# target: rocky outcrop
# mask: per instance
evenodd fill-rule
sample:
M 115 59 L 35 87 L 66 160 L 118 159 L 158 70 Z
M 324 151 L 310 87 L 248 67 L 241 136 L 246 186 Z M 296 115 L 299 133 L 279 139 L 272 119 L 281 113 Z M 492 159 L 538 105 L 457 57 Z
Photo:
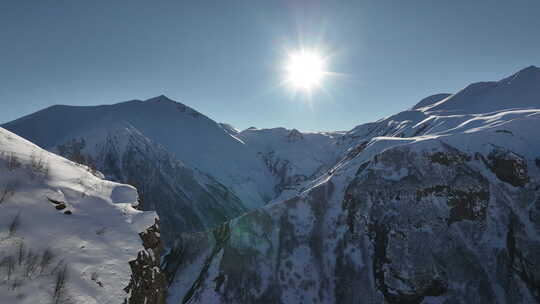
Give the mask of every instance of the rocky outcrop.
M 301 174 L 294 174 L 294 165 L 289 160 L 280 158 L 276 155 L 275 151 L 271 151 L 267 153 L 259 153 L 259 155 L 264 162 L 269 171 L 277 178 L 279 182 L 274 186 L 274 192 L 278 194 L 287 189 L 293 189 L 301 183 L 307 180 L 308 176 Z
M 530 227 L 540 227 L 538 207 L 540 200 L 539 183 L 530 177 L 526 185 L 516 188 L 500 183 L 492 172 L 488 156 L 494 151 L 482 152 L 483 157 L 475 157 L 449 144 L 434 140 L 427 143 L 389 148 L 365 161 L 360 156 L 370 149 L 365 144 L 361 151 L 350 156 L 328 181 L 319 184 L 301 195 L 244 216 L 228 223 L 225 235 L 219 231 L 185 240 L 181 248 L 197 248 L 184 255 L 170 289 L 179 294 L 170 300 L 187 303 L 347 303 L 527 303 L 538 301 L 540 243 Z M 186 275 L 198 273 L 196 281 Z
M 299 141 L 304 139 L 304 138 L 301 132 L 296 129 L 292 129 L 287 136 L 287 140 L 290 142 L 294 142 Z
M 130 283 L 125 290 L 129 295 L 124 302 L 126 304 L 165 304 L 166 299 L 167 281 L 165 274 L 160 270 L 161 262 L 161 257 L 164 247 L 160 237 L 159 222 L 156 218 L 156 223 L 145 231 L 140 233 L 140 237 L 143 243 L 145 250 L 139 251 L 137 258 L 129 263 L 132 273 Z
M 499 179 L 516 187 L 523 187 L 529 180 L 526 161 L 520 156 L 513 152 L 498 148 L 488 155 L 489 166 Z

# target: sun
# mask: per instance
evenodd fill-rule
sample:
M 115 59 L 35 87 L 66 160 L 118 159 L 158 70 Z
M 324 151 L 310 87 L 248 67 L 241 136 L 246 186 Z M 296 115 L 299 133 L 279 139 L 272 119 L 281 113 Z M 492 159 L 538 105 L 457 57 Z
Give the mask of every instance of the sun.
M 287 63 L 285 67 L 286 73 L 286 82 L 293 88 L 299 90 L 310 91 L 320 86 L 325 75 L 326 61 L 324 57 L 316 51 L 303 49 L 289 54 Z

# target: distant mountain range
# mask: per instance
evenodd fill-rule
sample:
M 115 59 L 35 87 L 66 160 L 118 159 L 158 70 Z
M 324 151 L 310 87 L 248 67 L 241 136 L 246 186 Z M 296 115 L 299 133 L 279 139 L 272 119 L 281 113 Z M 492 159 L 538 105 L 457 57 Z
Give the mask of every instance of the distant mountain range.
M 499 81 L 475 83 L 454 94 L 437 94 L 424 99 L 409 109 L 374 122 L 360 125 L 347 132 L 303 132 L 281 128 L 238 130 L 228 124 L 215 122 L 191 108 L 162 96 L 143 101 L 135 100 L 112 105 L 89 107 L 54 106 L 6 124 L 2 127 L 50 151 L 82 164 L 112 180 L 133 185 L 139 189 L 140 209 L 157 211 L 168 250 L 162 269 L 169 279 L 168 303 L 540 303 L 540 68 L 531 66 Z

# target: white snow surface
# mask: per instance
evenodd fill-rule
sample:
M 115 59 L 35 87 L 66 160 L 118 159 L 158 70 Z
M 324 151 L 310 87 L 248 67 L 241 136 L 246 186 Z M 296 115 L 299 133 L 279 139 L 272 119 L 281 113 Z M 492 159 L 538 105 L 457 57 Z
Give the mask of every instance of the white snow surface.
M 440 101 L 427 108 L 428 111 L 443 112 L 448 112 L 458 114 L 470 114 L 491 112 L 505 109 L 526 108 L 533 108 L 538 106 L 540 95 L 540 67 L 531 66 L 497 82 L 481 82 L 472 84 L 459 92 Z
M 260 129 L 250 128 L 239 133 L 235 136 L 245 142 L 249 149 L 260 155 L 272 153 L 274 157 L 274 161 L 282 160 L 290 162 L 291 167 L 288 175 L 297 174 L 304 175 L 310 177 L 314 174 L 320 173 L 321 168 L 327 168 L 328 165 L 334 163 L 339 157 L 335 144 L 337 140 L 342 134 L 338 132 L 301 132 L 295 129 L 276 128 L 268 129 Z
M 131 186 L 107 181 L 94 175 L 85 167 L 48 152 L 0 127 L 0 192 L 11 188 L 15 190 L 0 203 L 0 262 L 5 261 L 0 270 L 0 303 L 50 303 L 53 295 L 57 270 L 66 264 L 68 276 L 62 303 L 82 303 L 86 304 L 121 303 L 127 295 L 122 289 L 128 285 L 131 273 L 128 262 L 134 259 L 143 246 L 138 234 L 153 224 L 156 217 L 155 213 L 138 211 L 132 207 L 138 200 L 137 190 Z M 20 266 L 16 265 L 11 277 L 7 281 L 6 257 L 17 257 L 22 243 L 27 257 Z M 54 256 L 49 266 L 38 265 L 28 274 L 26 270 L 32 264 L 29 252 L 34 254 L 39 264 L 46 249 Z M 10 234 L 10 225 L 18 214 L 20 225 Z M 65 203 L 66 208 L 58 211 L 49 199 Z M 64 214 L 68 209 L 72 214 Z M 14 288 L 14 282 L 20 285 Z

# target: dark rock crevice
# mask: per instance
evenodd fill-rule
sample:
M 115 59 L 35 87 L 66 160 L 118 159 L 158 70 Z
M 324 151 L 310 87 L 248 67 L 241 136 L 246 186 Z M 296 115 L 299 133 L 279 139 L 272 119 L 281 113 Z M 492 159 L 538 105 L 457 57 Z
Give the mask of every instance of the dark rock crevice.
M 377 287 L 384 296 L 388 303 L 411 304 L 420 304 L 427 295 L 433 297 L 440 296 L 447 292 L 447 287 L 444 281 L 437 279 L 430 279 L 429 283 L 419 289 L 415 288 L 415 284 L 407 282 L 407 279 L 400 277 L 391 271 L 391 266 L 392 262 L 387 255 L 387 248 L 389 240 L 389 228 L 383 224 L 375 222 L 369 225 L 369 230 L 372 240 L 374 249 L 373 256 L 373 274 Z M 412 288 L 414 292 L 405 292 L 400 290 L 396 290 L 390 287 L 386 281 L 388 276 L 393 276 Z
M 196 292 L 200 289 L 204 281 L 207 277 L 208 270 L 211 264 L 214 260 L 216 256 L 223 248 L 228 241 L 230 237 L 230 228 L 228 223 L 225 223 L 220 226 L 216 228 L 212 231 L 214 238 L 215 244 L 211 253 L 206 259 L 202 268 L 197 278 L 189 289 L 184 296 L 182 300 L 183 304 L 189 303 L 194 296 Z
M 540 303 L 540 278 L 535 271 L 536 268 L 534 264 L 529 261 L 518 247 L 518 243 L 516 239 L 516 231 L 515 233 L 516 219 L 511 216 L 508 226 L 506 239 L 507 251 L 509 258 L 509 273 L 515 273 L 525 284 L 536 301 L 538 303 Z

